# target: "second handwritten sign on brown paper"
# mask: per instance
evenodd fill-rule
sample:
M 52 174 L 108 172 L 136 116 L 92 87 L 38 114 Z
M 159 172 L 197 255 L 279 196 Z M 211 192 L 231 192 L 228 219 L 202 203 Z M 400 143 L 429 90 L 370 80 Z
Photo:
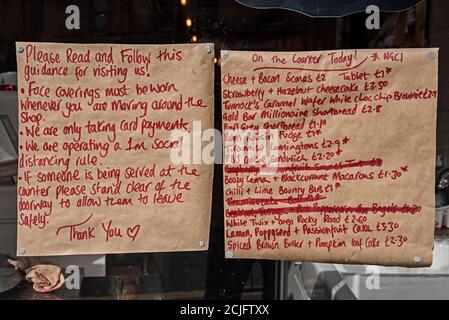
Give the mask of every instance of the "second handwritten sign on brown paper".
M 227 258 L 289 259 L 287 260 L 414 266 L 431 265 L 434 230 L 434 178 L 438 49 L 392 49 L 388 50 L 355 50 L 308 52 L 222 52 L 222 106 L 224 145 L 225 249 Z
M 205 164 L 172 164 L 169 153 L 181 148 L 186 141 L 171 141 L 170 134 L 175 130 L 183 130 L 192 134 L 192 121 L 201 121 L 202 129 L 213 127 L 213 44 L 187 45 L 144 45 L 17 43 L 19 86 L 20 149 L 18 199 L 18 255 L 38 255 L 206 250 L 208 246 L 213 167 Z

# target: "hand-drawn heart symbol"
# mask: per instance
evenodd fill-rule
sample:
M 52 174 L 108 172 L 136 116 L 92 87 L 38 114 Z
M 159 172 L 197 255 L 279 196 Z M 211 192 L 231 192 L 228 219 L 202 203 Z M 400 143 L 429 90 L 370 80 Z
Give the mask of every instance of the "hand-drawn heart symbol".
M 134 241 L 137 236 L 137 235 L 140 230 L 140 225 L 138 224 L 133 227 L 128 227 L 127 229 L 127 233 L 128 237 L 129 237 Z

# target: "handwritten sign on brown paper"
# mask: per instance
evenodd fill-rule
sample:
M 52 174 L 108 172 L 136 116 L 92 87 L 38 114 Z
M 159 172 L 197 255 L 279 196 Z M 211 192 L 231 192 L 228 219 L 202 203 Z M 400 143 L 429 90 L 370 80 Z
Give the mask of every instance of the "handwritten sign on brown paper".
M 224 143 L 225 251 L 228 258 L 247 258 L 346 263 L 359 263 L 421 267 L 431 265 L 434 231 L 434 187 L 438 49 L 346 50 L 311 52 L 249 52 L 221 51 L 222 108 Z
M 191 131 L 193 121 L 200 121 L 203 128 L 213 127 L 213 44 L 145 45 L 33 43 L 20 42 L 17 44 L 20 138 L 18 201 L 18 254 L 32 256 L 45 255 L 206 250 L 208 246 L 213 166 L 204 164 L 176 165 L 170 161 L 170 151 L 182 148 L 183 140 L 171 141 L 170 134 L 175 130 Z

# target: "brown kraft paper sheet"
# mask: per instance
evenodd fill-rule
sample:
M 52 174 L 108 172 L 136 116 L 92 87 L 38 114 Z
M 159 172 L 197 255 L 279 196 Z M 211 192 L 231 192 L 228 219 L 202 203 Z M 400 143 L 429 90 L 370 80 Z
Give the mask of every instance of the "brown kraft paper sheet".
M 310 52 L 261 52 L 221 51 L 222 108 L 224 147 L 225 253 L 227 258 L 273 259 L 316 262 L 355 263 L 420 267 L 431 265 L 434 235 L 434 202 L 438 48 L 410 49 L 343 50 Z
M 18 228 L 17 251 L 21 256 L 208 250 L 213 166 L 204 163 L 172 164 L 169 152 L 193 149 L 187 140 L 170 140 L 171 131 L 182 130 L 192 135 L 199 135 L 192 128 L 193 121 L 200 121 L 203 129 L 213 127 L 213 70 L 213 44 L 140 45 L 111 44 L 78 44 L 17 42 L 16 46 L 18 67 L 20 140 L 18 199 Z

